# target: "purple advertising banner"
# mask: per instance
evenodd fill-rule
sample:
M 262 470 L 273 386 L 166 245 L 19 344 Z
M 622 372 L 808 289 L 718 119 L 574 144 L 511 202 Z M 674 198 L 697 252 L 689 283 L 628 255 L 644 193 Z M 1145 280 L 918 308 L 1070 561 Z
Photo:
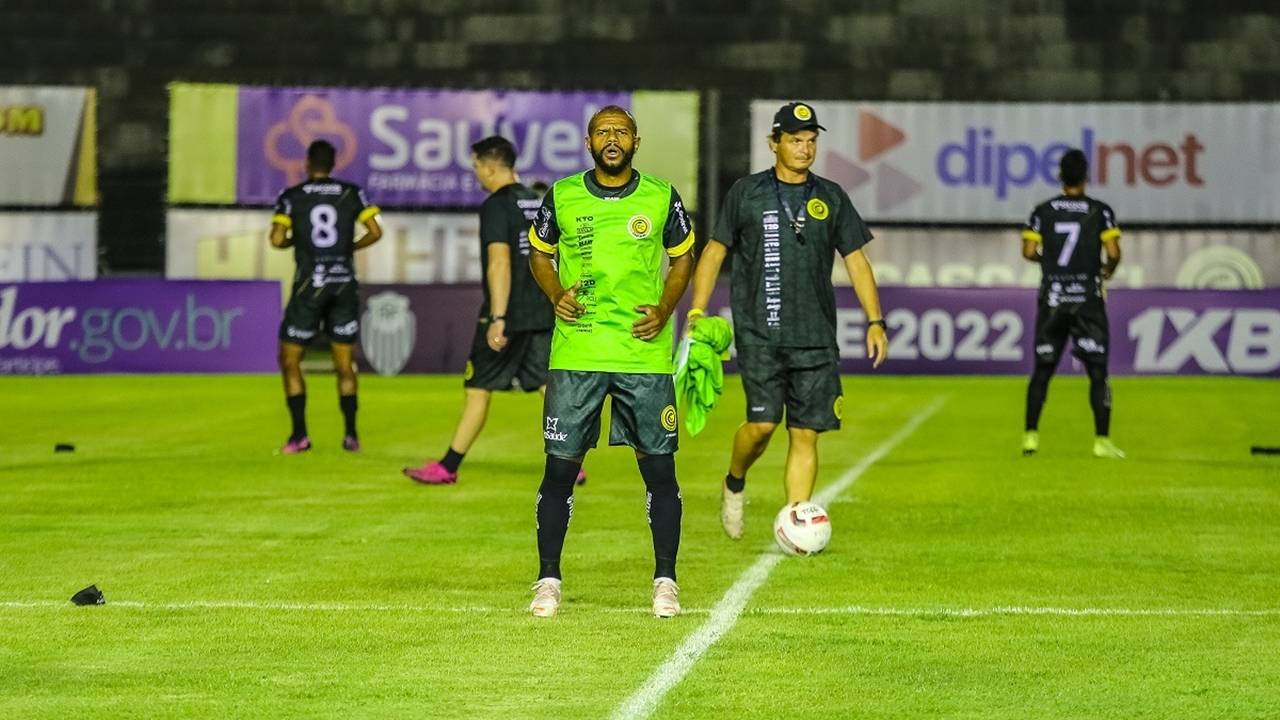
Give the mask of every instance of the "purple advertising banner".
M 1114 374 L 1221 374 L 1280 377 L 1280 290 L 1240 291 L 1118 290 L 1109 293 L 1108 308 L 1111 332 L 1110 367 Z M 889 359 L 878 372 L 894 374 L 1025 374 L 1032 366 L 1036 290 L 1018 288 L 883 288 L 881 292 L 891 343 Z M 476 285 L 363 285 L 366 302 L 362 322 L 362 360 L 364 367 L 389 376 L 403 372 L 463 372 L 468 355 L 482 293 Z M 844 372 L 871 372 L 864 345 L 866 322 L 851 288 L 837 288 L 837 338 Z M 728 317 L 727 286 L 719 287 L 708 311 Z M 1080 371 L 1073 359 L 1062 361 L 1062 372 Z
M 525 182 L 550 182 L 591 165 L 583 141 L 585 123 L 594 111 L 610 103 L 630 108 L 633 94 L 610 92 L 518 92 L 432 90 L 241 87 L 238 96 L 237 203 L 269 204 L 283 188 L 303 181 L 306 146 L 315 139 L 328 139 L 337 149 L 335 176 L 364 186 L 372 202 L 381 206 L 478 205 L 487 194 L 472 175 L 470 144 L 496 133 L 513 140 L 519 151 L 517 166 Z
M 169 281 L 158 279 L 110 280 L 0 284 L 0 374 L 42 375 L 72 373 L 168 373 L 270 372 L 276 369 L 276 337 L 281 316 L 279 283 L 270 281 Z

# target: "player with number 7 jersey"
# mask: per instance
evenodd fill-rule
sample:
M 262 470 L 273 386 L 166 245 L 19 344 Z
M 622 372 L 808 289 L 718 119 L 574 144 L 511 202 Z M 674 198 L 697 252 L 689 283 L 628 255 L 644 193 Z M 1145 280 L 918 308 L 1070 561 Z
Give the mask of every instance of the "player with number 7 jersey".
M 1036 206 L 1022 232 L 1023 258 L 1040 265 L 1042 272 L 1035 331 L 1035 366 L 1027 391 L 1023 455 L 1034 455 L 1039 449 L 1038 423 L 1049 385 L 1069 338 L 1075 355 L 1083 363 L 1090 380 L 1090 399 L 1095 421 L 1094 456 L 1123 459 L 1124 455 L 1110 440 L 1111 393 L 1108 378 L 1109 326 L 1102 283 L 1111 277 L 1120 261 L 1120 229 L 1110 206 L 1085 194 L 1088 162 L 1082 150 L 1068 150 L 1060 160 L 1060 177 L 1063 187 L 1062 194 Z
M 360 186 L 331 177 L 336 154 L 333 144 L 318 139 L 308 147 L 306 181 L 283 190 L 275 204 L 270 241 L 278 249 L 293 247 L 296 267 L 290 294 L 279 331 L 280 361 L 293 430 L 281 453 L 292 454 L 311 449 L 305 421 L 305 386 L 300 367 L 302 352 L 323 327 L 329 337 L 339 388 L 339 402 L 345 421 L 343 448 L 352 452 L 360 448 L 355 425 L 357 384 L 352 351 L 359 334 L 359 302 L 353 253 L 376 242 L 382 234 L 377 218 L 379 209 L 368 202 Z M 363 225 L 365 231 L 358 240 L 355 235 L 357 225 Z

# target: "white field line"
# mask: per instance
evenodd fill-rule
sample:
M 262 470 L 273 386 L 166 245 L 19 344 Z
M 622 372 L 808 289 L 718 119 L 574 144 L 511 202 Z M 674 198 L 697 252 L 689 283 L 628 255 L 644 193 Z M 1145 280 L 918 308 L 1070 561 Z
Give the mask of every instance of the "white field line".
M 738 578 L 719 601 L 710 610 L 708 620 L 686 639 L 612 715 L 615 720 L 636 720 L 649 717 L 672 688 L 679 684 L 702 655 L 735 625 L 751 596 L 761 586 L 784 556 L 770 544 Z M 944 398 L 939 397 L 914 415 L 900 428 L 814 497 L 814 501 L 824 505 L 851 486 L 866 470 L 900 444 L 941 407 Z
M 865 616 L 974 618 L 1020 616 L 1110 617 L 1280 617 L 1280 608 L 1239 609 L 1235 608 L 1078 608 L 1032 606 L 952 607 L 910 607 L 838 606 L 834 607 L 768 607 L 744 609 L 743 614 L 753 616 Z M 103 608 L 151 611 L 231 610 L 270 612 L 367 613 L 499 614 L 525 616 L 528 610 L 522 606 L 499 607 L 473 606 L 440 607 L 398 604 L 262 602 L 261 601 L 225 601 L 153 602 L 129 601 L 109 601 Z M 0 609 L 75 609 L 69 601 L 0 601 Z M 652 611 L 646 607 L 627 608 L 599 608 L 595 611 L 610 614 L 648 614 Z M 684 608 L 682 615 L 708 615 L 714 608 Z M 578 612 L 592 612 L 591 608 L 581 608 Z

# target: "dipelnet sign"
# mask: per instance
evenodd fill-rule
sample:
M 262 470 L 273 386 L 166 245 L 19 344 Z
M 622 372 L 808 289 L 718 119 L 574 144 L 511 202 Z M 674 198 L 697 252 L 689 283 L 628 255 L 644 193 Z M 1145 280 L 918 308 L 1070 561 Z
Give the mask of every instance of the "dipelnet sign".
M 833 101 L 812 103 L 826 131 L 820 138 L 815 171 L 843 185 L 864 216 L 872 220 L 943 222 L 1018 222 L 1037 204 L 1058 191 L 1057 166 L 1062 154 L 1073 147 L 1083 150 L 1090 162 L 1090 193 L 1113 205 L 1120 222 L 1272 222 L 1280 220 L 1280 208 L 1271 189 L 1280 179 L 1280 104 L 1101 104 L 862 103 Z M 768 167 L 773 161 L 764 140 L 781 100 L 759 100 L 752 102 L 752 167 Z

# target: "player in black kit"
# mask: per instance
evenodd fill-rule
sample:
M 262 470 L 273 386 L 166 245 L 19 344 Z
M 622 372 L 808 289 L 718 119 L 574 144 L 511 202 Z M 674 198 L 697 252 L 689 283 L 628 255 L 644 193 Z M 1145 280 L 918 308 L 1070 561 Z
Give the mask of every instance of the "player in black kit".
M 1039 449 L 1038 423 L 1050 382 L 1069 337 L 1073 341 L 1073 353 L 1084 365 L 1091 383 L 1089 395 L 1095 423 L 1094 456 L 1121 460 L 1125 455 L 1109 438 L 1111 396 L 1108 380 L 1109 327 L 1102 282 L 1112 276 L 1121 259 L 1119 240 L 1121 233 L 1111 207 L 1085 195 L 1087 160 L 1082 150 L 1070 150 L 1064 154 L 1059 164 L 1063 193 L 1036 207 L 1022 232 L 1024 258 L 1041 265 L 1042 279 L 1039 292 L 1034 346 L 1036 363 L 1027 390 L 1023 455 L 1034 455 Z
M 306 393 L 300 362 L 305 348 L 323 326 L 330 339 L 332 356 L 338 380 L 339 403 L 345 422 L 343 449 L 354 452 L 360 449 L 356 428 L 357 381 L 353 363 L 353 347 L 359 331 L 359 305 L 353 253 L 381 239 L 382 231 L 377 216 L 379 209 L 368 202 L 360 186 L 330 177 L 335 161 L 335 147 L 325 140 L 316 140 L 308 147 L 306 165 L 309 179 L 282 192 L 276 202 L 269 242 L 278 249 L 294 247 L 296 267 L 292 290 L 279 332 L 279 360 L 293 429 L 280 453 L 295 454 L 312 449 L 305 422 Z M 355 225 L 362 223 L 366 231 L 357 241 L 355 237 Z
M 432 485 L 450 485 L 457 482 L 460 464 L 485 425 L 492 393 L 519 388 L 527 392 L 542 389 L 547 383 L 554 310 L 529 271 L 529 228 L 542 201 L 539 193 L 521 184 L 515 169 L 517 154 L 514 144 L 501 136 L 491 136 L 472 145 L 473 165 L 478 182 L 491 193 L 480 207 L 480 234 L 483 299 L 464 376 L 465 401 L 462 414 L 446 452 L 437 460 L 429 460 L 423 466 L 404 468 L 404 474 L 418 483 Z M 585 481 L 585 474 L 579 472 L 578 483 Z

